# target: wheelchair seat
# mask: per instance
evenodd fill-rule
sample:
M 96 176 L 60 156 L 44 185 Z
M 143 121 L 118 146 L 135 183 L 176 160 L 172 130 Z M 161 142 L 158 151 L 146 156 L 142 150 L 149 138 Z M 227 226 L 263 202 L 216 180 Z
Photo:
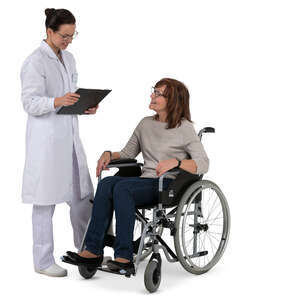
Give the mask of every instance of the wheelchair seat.
M 181 168 L 176 177 L 170 184 L 167 190 L 163 191 L 161 196 L 162 200 L 163 208 L 170 208 L 176 206 L 179 202 L 181 197 L 187 188 L 193 183 L 197 181 L 202 179 L 203 175 L 199 175 L 190 173 L 182 169 Z M 138 163 L 136 159 L 119 159 L 111 161 L 108 167 L 113 167 L 118 168 L 118 172 L 114 176 L 131 177 L 137 177 L 141 176 L 141 166 L 144 164 Z M 137 209 L 150 209 L 156 206 L 156 204 L 152 204 L 148 205 L 136 206 Z

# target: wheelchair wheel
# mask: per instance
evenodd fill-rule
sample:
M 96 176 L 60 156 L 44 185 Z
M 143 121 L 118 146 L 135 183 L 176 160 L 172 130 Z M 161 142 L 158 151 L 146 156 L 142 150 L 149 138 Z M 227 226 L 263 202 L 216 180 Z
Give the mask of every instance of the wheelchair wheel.
M 144 283 L 147 290 L 151 293 L 155 292 L 159 288 L 161 280 L 161 270 L 158 262 L 154 260 L 151 260 L 148 264 L 145 270 L 144 277 Z
M 175 225 L 177 230 L 174 239 L 176 253 L 181 264 L 188 272 L 199 275 L 208 271 L 219 261 L 225 250 L 229 236 L 230 226 L 230 214 L 228 205 L 225 197 L 219 187 L 213 182 L 206 180 L 201 180 L 191 185 L 185 192 L 182 197 L 177 209 L 175 221 Z
M 96 266 L 96 268 L 94 267 L 88 267 L 83 265 L 79 265 L 81 266 L 78 266 L 78 269 L 80 274 L 83 278 L 88 279 L 92 278 L 94 276 L 98 269 Z
M 137 217 L 135 221 L 134 234 L 134 240 L 136 240 L 141 237 L 144 227 L 143 223 L 142 223 Z M 144 248 L 142 251 L 141 258 L 140 256 L 140 261 L 142 261 L 152 253 L 152 247 L 147 247 L 146 244 L 151 240 L 148 238 L 146 238 L 144 242 Z M 151 221 L 153 217 L 152 210 L 144 209 L 140 210 L 140 211 L 143 216 Z M 159 236 L 161 236 L 163 232 L 163 227 L 160 225 L 157 229 L 156 231 Z M 134 262 L 136 257 L 137 256 L 134 256 Z

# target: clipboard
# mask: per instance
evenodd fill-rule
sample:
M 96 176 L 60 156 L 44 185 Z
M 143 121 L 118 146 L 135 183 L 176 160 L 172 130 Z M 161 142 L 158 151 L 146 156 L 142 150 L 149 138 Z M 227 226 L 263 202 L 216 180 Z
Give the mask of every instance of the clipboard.
M 85 114 L 84 112 L 88 109 L 97 106 L 111 91 L 112 90 L 87 89 L 79 88 L 75 93 L 79 94 L 80 96 L 79 100 L 74 104 L 70 106 L 64 106 L 60 108 L 57 112 L 57 114 Z

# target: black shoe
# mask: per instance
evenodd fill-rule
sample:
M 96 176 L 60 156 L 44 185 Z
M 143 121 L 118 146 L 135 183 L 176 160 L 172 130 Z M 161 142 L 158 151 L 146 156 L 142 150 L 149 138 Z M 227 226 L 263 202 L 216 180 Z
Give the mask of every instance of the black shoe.
M 98 267 L 102 264 L 103 259 L 103 255 L 100 256 L 96 258 L 87 258 L 83 257 L 76 253 L 75 252 L 67 251 L 67 255 L 74 263 L 74 264 L 78 265 L 82 265 Z
M 107 266 L 111 271 L 121 273 L 119 274 L 130 275 L 134 275 L 135 273 L 135 268 L 133 262 L 124 263 L 118 262 L 114 260 L 108 260 L 107 262 Z

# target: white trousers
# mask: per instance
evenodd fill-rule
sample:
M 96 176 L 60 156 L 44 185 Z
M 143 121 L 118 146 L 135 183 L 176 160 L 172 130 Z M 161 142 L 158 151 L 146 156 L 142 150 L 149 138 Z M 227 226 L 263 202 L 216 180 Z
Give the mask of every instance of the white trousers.
M 33 205 L 32 217 L 33 233 L 33 257 L 35 269 L 42 270 L 47 268 L 55 263 L 53 253 L 54 249 L 53 230 L 52 218 L 54 213 L 55 205 L 49 205 L 45 206 L 39 205 Z M 67 203 L 70 207 L 70 217 L 73 230 L 73 234 L 74 244 L 77 249 L 80 250 L 81 243 L 92 211 L 92 204 L 87 200 L 81 200 L 80 194 L 79 173 L 76 155 L 73 150 L 73 193 L 72 202 Z

